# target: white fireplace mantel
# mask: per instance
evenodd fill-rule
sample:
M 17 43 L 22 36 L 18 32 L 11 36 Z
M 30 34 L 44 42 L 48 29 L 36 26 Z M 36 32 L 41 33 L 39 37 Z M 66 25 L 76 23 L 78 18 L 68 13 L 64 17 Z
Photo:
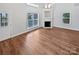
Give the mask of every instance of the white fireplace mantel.
M 44 9 L 43 12 L 43 28 L 52 28 L 52 14 L 51 9 Z M 48 22 L 46 21 L 51 22 L 50 25 L 50 27 L 45 27 L 45 22 Z

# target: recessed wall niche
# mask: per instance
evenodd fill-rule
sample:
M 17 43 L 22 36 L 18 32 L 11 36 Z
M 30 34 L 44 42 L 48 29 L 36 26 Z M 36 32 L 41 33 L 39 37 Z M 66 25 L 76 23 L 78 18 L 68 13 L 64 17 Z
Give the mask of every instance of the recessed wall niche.
M 0 12 L 0 27 L 8 26 L 8 14 L 4 12 Z

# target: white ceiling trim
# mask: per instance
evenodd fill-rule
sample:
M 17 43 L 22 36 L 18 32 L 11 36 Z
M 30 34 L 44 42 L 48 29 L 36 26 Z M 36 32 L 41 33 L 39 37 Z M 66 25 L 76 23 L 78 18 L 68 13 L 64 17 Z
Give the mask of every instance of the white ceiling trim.
M 27 5 L 31 6 L 36 7 L 38 8 L 39 6 L 31 3 L 27 3 Z

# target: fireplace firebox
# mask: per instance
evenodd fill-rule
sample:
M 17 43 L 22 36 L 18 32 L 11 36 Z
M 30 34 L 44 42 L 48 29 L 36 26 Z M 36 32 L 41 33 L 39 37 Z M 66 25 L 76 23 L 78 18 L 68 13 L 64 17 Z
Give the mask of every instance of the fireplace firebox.
M 51 27 L 51 21 L 45 21 L 44 23 L 44 27 Z

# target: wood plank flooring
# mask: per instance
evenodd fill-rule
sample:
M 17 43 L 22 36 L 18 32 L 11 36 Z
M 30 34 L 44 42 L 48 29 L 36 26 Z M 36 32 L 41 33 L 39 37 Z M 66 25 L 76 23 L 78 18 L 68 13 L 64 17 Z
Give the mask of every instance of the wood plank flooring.
M 43 28 L 39 29 L 38 29 L 34 31 L 20 35 L 16 37 L 3 41 L 0 42 L 0 54 L 3 55 L 79 55 L 79 32 L 77 31 L 68 30 L 54 27 L 55 28 L 49 29 L 41 29 Z

